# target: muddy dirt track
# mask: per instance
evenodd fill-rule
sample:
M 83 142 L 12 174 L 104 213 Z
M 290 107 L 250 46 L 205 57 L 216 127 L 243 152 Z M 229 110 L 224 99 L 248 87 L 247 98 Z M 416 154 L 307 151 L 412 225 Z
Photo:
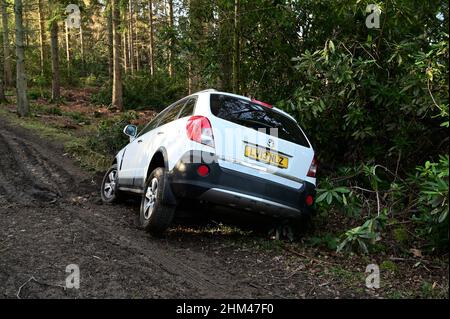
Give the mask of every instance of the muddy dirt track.
M 315 275 L 302 272 L 302 262 L 297 258 L 291 262 L 291 269 L 287 270 L 284 263 L 290 256 L 272 252 L 258 252 L 233 244 L 250 239 L 238 235 L 207 235 L 172 230 L 164 238 L 155 238 L 136 228 L 137 205 L 129 204 L 114 206 L 102 205 L 99 199 L 99 180 L 76 166 L 64 153 L 62 147 L 44 141 L 22 128 L 13 128 L 0 120 L 0 298 L 219 298 L 264 297 L 287 298 L 345 297 L 331 287 L 315 288 L 322 283 Z M 80 289 L 65 289 L 66 267 L 70 264 L 76 264 L 80 267 L 81 280 Z

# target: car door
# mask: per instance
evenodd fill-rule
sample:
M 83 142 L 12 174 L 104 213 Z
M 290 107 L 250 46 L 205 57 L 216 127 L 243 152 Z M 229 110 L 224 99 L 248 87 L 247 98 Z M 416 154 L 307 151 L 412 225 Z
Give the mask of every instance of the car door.
M 148 168 L 155 152 L 164 144 L 167 139 L 176 138 L 170 128 L 173 123 L 177 119 L 180 112 L 187 100 L 186 98 L 173 104 L 166 109 L 156 125 L 152 127 L 152 131 L 142 136 L 141 141 L 142 139 L 141 146 L 142 150 L 135 159 L 134 181 L 132 186 L 139 188 L 143 188 Z
M 119 174 L 119 182 L 121 186 L 133 186 L 135 182 L 136 171 L 142 158 L 145 156 L 146 152 L 145 141 L 151 140 L 154 133 L 153 130 L 158 127 L 158 125 L 161 120 L 165 115 L 166 110 L 165 110 L 159 114 L 150 122 L 144 128 L 131 143 L 126 146 L 120 167 Z

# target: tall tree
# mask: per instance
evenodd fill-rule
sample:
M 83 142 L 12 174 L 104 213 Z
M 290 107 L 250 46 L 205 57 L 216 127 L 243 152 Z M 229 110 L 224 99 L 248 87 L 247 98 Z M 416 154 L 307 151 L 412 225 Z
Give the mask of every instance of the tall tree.
M 128 41 L 129 49 L 128 47 L 129 53 L 129 62 L 131 74 L 134 74 L 135 68 L 135 54 L 134 33 L 134 20 L 133 22 L 134 14 L 134 7 L 133 0 L 129 0 L 128 7 Z
M 80 48 L 81 60 L 83 72 L 84 72 L 85 64 L 85 55 L 84 38 L 84 31 L 82 25 L 82 23 L 80 23 L 79 31 L 80 37 Z
M 234 24 L 233 47 L 233 89 L 234 93 L 239 94 L 240 90 L 240 80 L 239 82 L 240 74 L 240 20 L 239 22 L 240 16 L 240 0 L 235 0 L 234 10 Z
M 120 56 L 120 46 L 121 42 L 120 37 L 120 33 L 118 32 L 118 28 L 120 24 L 119 7 L 118 9 L 119 0 L 111 0 L 112 18 L 113 44 L 113 75 L 112 98 L 112 105 L 123 111 L 123 93 L 121 73 Z
M 60 15 L 56 13 L 60 10 L 58 10 L 58 4 L 57 0 L 49 0 L 49 5 L 51 16 L 49 16 L 50 41 L 51 61 L 51 76 L 52 88 L 51 97 L 53 102 L 58 102 L 60 98 L 60 78 L 59 43 L 59 39 L 58 35 L 59 31 L 58 20 L 60 19 Z
M 51 47 L 51 57 L 52 79 L 52 100 L 57 102 L 60 98 L 60 78 L 59 57 L 58 34 L 58 24 L 56 19 L 52 19 L 50 23 Z
M 4 87 L 3 75 L 0 71 L 0 104 L 8 101 L 6 99 Z M 1 60 L 0 61 L 4 60 L 3 59 L 3 56 L 0 56 Z M 1 71 L 1 67 L 0 69 Z
M 7 7 L 8 9 L 8 4 L 6 0 L 1 0 L 2 21 L 3 31 L 3 51 L 4 57 L 3 64 L 4 78 L 5 84 L 8 88 L 13 85 L 12 74 L 12 65 L 10 45 L 9 38 L 9 23 L 8 14 Z
M 226 91 L 232 91 L 232 66 L 233 52 L 230 48 L 230 40 L 233 35 L 233 21 L 232 17 L 234 12 L 230 12 L 227 7 L 228 3 L 224 1 L 218 1 L 217 15 L 218 17 L 218 30 L 217 45 L 220 66 L 219 83 L 219 89 Z
M 199 51 L 199 47 L 201 42 L 204 37 L 202 22 L 202 10 L 203 1 L 199 0 L 189 0 L 188 3 L 189 16 L 188 21 L 188 44 L 188 92 L 191 93 L 199 89 L 199 68 L 200 70 L 199 56 L 194 53 Z
M 108 7 L 107 12 L 107 20 L 108 40 L 108 70 L 109 78 L 112 84 L 113 74 L 113 39 L 112 20 L 112 16 L 111 3 Z
M 149 18 L 150 34 L 149 55 L 149 62 L 150 72 L 151 76 L 153 76 L 155 71 L 155 67 L 154 58 L 155 60 L 154 53 L 154 33 L 153 12 L 153 2 L 154 1 L 150 0 L 148 1 L 149 11 Z
M 23 7 L 22 0 L 15 0 L 14 4 L 16 36 L 16 82 L 17 104 L 18 112 L 20 116 L 29 116 L 29 105 L 27 97 L 27 83 L 25 67 L 24 32 L 22 15 L 23 11 Z
M 0 79 L 0 104 L 3 103 L 7 102 L 6 96 L 5 95 L 3 79 Z
M 174 30 L 173 31 L 174 25 L 174 15 L 173 4 L 173 0 L 168 0 L 168 15 L 169 33 L 170 31 L 169 38 L 169 46 L 168 55 L 169 53 L 168 62 L 168 66 L 169 76 L 172 77 L 173 75 L 173 70 L 174 50 L 173 46 L 174 46 L 173 34 Z
M 125 73 L 128 73 L 130 69 L 130 64 L 129 43 L 128 30 L 129 26 L 128 23 L 127 10 L 125 7 L 122 13 L 123 20 L 122 21 L 122 31 L 123 45 L 122 43 L 123 51 L 122 49 L 124 58 L 123 60 Z M 118 7 L 117 9 L 119 12 L 118 14 L 120 18 L 120 10 Z M 119 27 L 120 23 L 118 26 Z
M 70 79 L 71 67 L 71 57 L 70 38 L 70 29 L 66 21 L 65 24 L 65 35 L 66 53 L 66 62 L 67 74 Z
M 40 53 L 40 60 L 41 74 L 44 74 L 46 63 L 47 56 L 46 43 L 46 36 L 45 21 L 44 4 L 43 0 L 38 0 L 38 11 L 39 27 L 39 31 Z
M 136 71 L 139 72 L 141 67 L 140 64 L 140 55 L 141 43 L 139 40 L 139 19 L 138 21 L 139 15 L 139 3 L 136 3 L 135 11 L 136 13 L 135 23 L 134 27 L 135 33 L 135 57 L 136 67 Z

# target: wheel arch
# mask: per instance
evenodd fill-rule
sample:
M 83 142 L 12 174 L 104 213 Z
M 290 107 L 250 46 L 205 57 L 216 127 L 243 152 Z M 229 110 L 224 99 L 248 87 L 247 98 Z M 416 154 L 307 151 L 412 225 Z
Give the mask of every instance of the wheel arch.
M 168 162 L 167 151 L 164 147 L 160 147 L 154 154 L 147 169 L 146 176 L 145 180 L 147 180 L 153 170 L 159 167 L 163 168 L 168 169 Z M 167 185 L 164 190 L 163 199 L 162 199 L 165 204 L 172 205 L 177 205 L 177 200 L 172 191 L 167 174 L 165 174 L 164 179 L 164 184 Z
M 145 174 L 146 180 L 152 171 L 158 167 L 168 168 L 168 164 L 167 151 L 164 147 L 160 147 L 154 154 L 152 158 Z

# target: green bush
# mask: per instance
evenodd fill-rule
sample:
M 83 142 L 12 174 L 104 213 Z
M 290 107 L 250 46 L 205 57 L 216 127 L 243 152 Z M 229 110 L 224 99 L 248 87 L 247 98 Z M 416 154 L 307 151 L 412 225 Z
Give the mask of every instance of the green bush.
M 128 143 L 128 138 L 123 133 L 123 128 L 133 120 L 137 119 L 137 114 L 132 111 L 123 113 L 119 119 L 110 119 L 101 121 L 98 127 L 98 133 L 94 136 L 89 139 L 87 144 L 91 149 L 103 154 L 110 155 L 114 155 L 123 147 Z
M 440 156 L 439 162 L 433 163 L 427 161 L 424 166 L 417 167 L 418 172 L 415 181 L 420 189 L 418 199 L 418 206 L 419 212 L 414 215 L 414 219 L 418 224 L 418 229 L 419 235 L 424 236 L 428 239 L 430 247 L 434 247 L 439 249 L 448 248 L 448 235 L 449 219 L 448 215 L 449 209 L 449 155 Z
M 34 88 L 30 88 L 27 93 L 29 100 L 36 100 L 40 98 L 49 99 L 50 97 L 50 92 L 46 89 L 39 87 L 32 87 Z
M 359 248 L 365 254 L 369 253 L 369 247 L 374 245 L 381 239 L 380 232 L 384 229 L 387 219 L 385 212 L 373 218 L 366 220 L 364 224 L 360 226 L 351 229 L 347 231 L 343 234 L 342 239 L 337 247 L 337 251 L 339 252 L 345 249 L 353 250 Z
M 80 78 L 80 80 L 82 84 L 82 86 L 87 87 L 93 87 L 98 86 L 105 82 L 105 80 L 103 77 L 94 75 L 95 74 L 93 74 L 88 75 L 88 76 Z
M 63 115 L 63 111 L 59 107 L 55 106 L 52 106 L 48 107 L 41 104 L 34 104 L 34 103 L 30 105 L 30 106 L 32 114 L 40 114 L 55 115 L 59 116 Z
M 87 125 L 91 124 L 90 123 L 90 119 L 81 113 L 79 112 L 63 112 L 63 115 L 65 115 L 71 118 L 77 123 L 83 123 Z

